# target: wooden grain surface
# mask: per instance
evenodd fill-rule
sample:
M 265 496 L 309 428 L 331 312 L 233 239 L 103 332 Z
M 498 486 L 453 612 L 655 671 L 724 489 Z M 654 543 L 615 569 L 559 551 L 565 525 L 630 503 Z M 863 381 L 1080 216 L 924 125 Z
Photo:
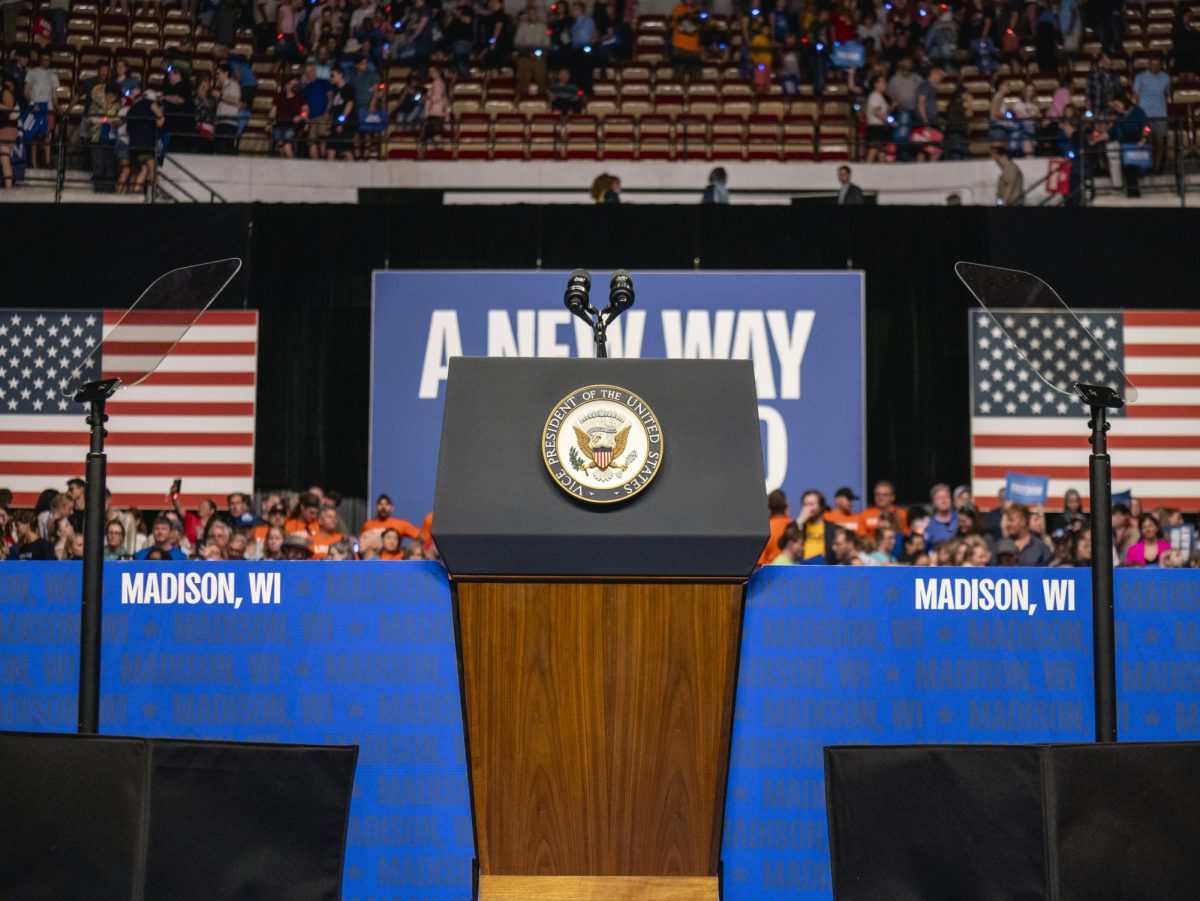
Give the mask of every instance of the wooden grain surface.
M 480 876 L 479 901 L 719 901 L 717 877 L 561 876 Z
M 465 583 L 456 586 L 464 680 L 466 721 L 480 873 L 485 875 L 630 876 L 715 876 L 719 852 L 744 586 L 719 584 Z

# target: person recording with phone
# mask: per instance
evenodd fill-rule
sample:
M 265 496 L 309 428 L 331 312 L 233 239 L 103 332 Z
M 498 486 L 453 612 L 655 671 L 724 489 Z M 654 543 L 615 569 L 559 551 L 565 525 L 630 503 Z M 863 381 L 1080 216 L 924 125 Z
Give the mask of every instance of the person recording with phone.
M 181 503 L 181 479 L 176 479 L 171 486 L 169 497 L 174 510 L 182 522 L 184 534 L 189 544 L 195 546 L 206 531 L 217 510 L 216 502 L 206 498 L 199 502 L 197 514 L 184 510 Z

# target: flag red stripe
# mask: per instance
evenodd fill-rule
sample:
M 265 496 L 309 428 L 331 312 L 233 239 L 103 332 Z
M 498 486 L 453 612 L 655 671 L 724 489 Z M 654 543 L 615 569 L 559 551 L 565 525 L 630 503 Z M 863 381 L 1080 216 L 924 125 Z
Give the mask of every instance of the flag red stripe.
M 1177 467 L 1160 466 L 1154 467 L 1120 466 L 1114 468 L 1113 479 L 1125 481 L 1137 479 L 1200 479 L 1200 466 L 1194 467 L 1181 466 Z M 1071 478 L 1088 479 L 1089 471 L 1087 466 L 1048 466 L 1036 464 L 1037 474 L 1054 478 Z M 975 478 L 1005 478 L 1014 468 L 1010 466 L 977 465 L 972 468 Z
M 1200 417 L 1200 405 L 1147 405 L 1135 403 L 1126 408 L 1126 415 L 1132 418 L 1195 418 Z
M 1135 494 L 1142 504 L 1144 509 L 1152 509 L 1159 506 L 1168 507 L 1180 507 L 1181 498 L 1175 497 L 1145 496 Z M 1063 498 L 1059 496 L 1049 496 L 1043 509 L 1049 513 L 1055 513 L 1063 509 Z M 998 501 L 994 498 L 980 498 L 976 504 L 978 509 L 986 511 L 995 509 L 998 505 Z M 1085 496 L 1082 500 L 1082 506 L 1085 511 L 1090 511 L 1090 500 Z
M 111 449 L 108 470 L 115 480 L 126 481 L 134 489 L 129 492 L 114 490 L 114 503 L 160 510 L 168 506 L 164 488 L 177 476 L 189 481 L 204 480 L 218 486 L 228 484 L 229 490 L 250 488 L 253 478 L 254 429 L 251 423 L 257 406 L 251 395 L 257 383 L 256 311 L 218 310 L 200 314 L 195 310 L 135 310 L 130 313 L 120 310 L 57 310 L 57 317 L 69 316 L 71 324 L 84 325 L 87 317 L 102 321 L 107 330 L 118 324 L 143 327 L 148 340 L 140 340 L 137 331 L 110 333 L 117 341 L 103 345 L 106 376 L 119 376 L 128 383 L 144 375 L 129 356 L 157 359 L 167 352 L 182 359 L 182 369 L 211 369 L 200 365 L 209 356 L 225 361 L 224 371 L 156 372 L 141 383 L 167 390 L 146 392 L 158 396 L 139 403 L 137 394 L 121 395 L 106 408 L 113 417 L 107 442 Z M 25 487 L 44 478 L 47 485 L 61 484 L 67 477 L 82 476 L 88 439 L 81 411 L 77 429 L 40 431 L 37 419 L 20 420 L 18 428 L 0 430 L 0 444 L 16 462 L 0 462 L 0 485 L 6 473 Z M 213 332 L 191 331 L 181 344 L 164 339 L 193 325 L 242 329 L 231 342 L 212 339 Z M 123 417 L 152 417 L 157 432 L 126 432 L 121 425 Z M 15 504 L 29 506 L 36 502 L 38 492 L 18 491 Z M 152 462 L 138 462 L 121 459 L 133 448 Z M 183 502 L 193 508 L 204 495 L 184 494 Z M 191 395 L 182 402 L 169 402 L 176 393 Z M 56 430 L 64 415 L 75 421 L 73 414 L 57 414 Z M 222 431 L 195 431 L 205 426 Z M 160 479 L 164 491 L 154 490 Z M 219 450 L 223 461 L 213 460 Z
M 103 346 L 104 356 L 117 355 L 136 355 L 145 356 L 170 353 L 174 355 L 253 355 L 256 350 L 255 342 L 183 342 L 175 343 L 167 341 L 104 341 Z
M 1193 357 L 1200 356 L 1200 345 L 1192 344 L 1178 344 L 1156 343 L 1151 344 L 1136 343 L 1125 345 L 1125 357 Z
M 197 320 L 195 310 L 134 310 L 127 313 L 119 310 L 105 310 L 103 320 L 106 325 L 115 325 L 119 323 L 126 325 L 189 325 L 193 323 L 207 325 L 239 325 L 254 324 L 257 314 L 252 311 L 243 311 L 211 310 L 205 313 Z
M 1124 316 L 1124 322 L 1126 326 L 1193 326 L 1200 325 L 1200 312 L 1190 311 L 1125 311 Z
M 148 402 L 110 402 L 106 405 L 108 412 L 113 415 L 125 414 L 132 415 L 155 415 L 184 417 L 200 415 L 211 416 L 245 416 L 254 414 L 254 404 L 231 402 L 196 403 Z
M 174 386 L 205 385 L 222 386 L 255 385 L 255 373 L 251 371 L 244 372 L 155 372 L 138 384 L 143 385 L 161 385 Z M 105 378 L 118 377 L 127 383 L 142 376 L 145 372 L 132 372 L 112 371 L 105 369 L 104 374 Z
M 973 446 L 983 448 L 1089 448 L 1089 443 L 1087 435 L 987 435 L 975 434 L 973 438 Z M 1172 436 L 1168 437 L 1150 436 L 1109 435 L 1108 446 L 1114 449 L 1200 449 L 1200 436 Z
M 166 478 L 215 476 L 244 477 L 252 475 L 252 464 L 175 462 L 167 463 L 125 463 L 110 461 L 106 464 L 109 477 L 124 476 L 142 477 L 159 475 Z M 10 475 L 63 476 L 75 476 L 82 470 L 83 460 L 77 462 L 29 461 L 0 461 L 0 471 Z
M 1140 374 L 1129 379 L 1137 388 L 1160 387 L 1200 387 L 1200 374 Z
M 232 446 L 253 447 L 253 436 L 248 433 L 139 433 L 129 433 L 116 431 L 110 433 L 106 439 L 107 446 L 194 446 L 217 447 Z M 20 431 L 0 432 L 0 444 L 25 445 L 85 446 L 89 444 L 88 432 L 82 429 L 77 432 L 42 432 Z

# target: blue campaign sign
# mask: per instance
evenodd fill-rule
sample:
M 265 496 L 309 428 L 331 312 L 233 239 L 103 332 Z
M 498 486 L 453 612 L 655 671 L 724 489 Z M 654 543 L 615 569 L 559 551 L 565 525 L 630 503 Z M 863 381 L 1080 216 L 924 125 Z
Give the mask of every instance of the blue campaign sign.
M 755 367 L 768 490 L 783 486 L 791 497 L 813 486 L 829 494 L 846 484 L 862 495 L 865 481 L 863 273 L 774 272 L 704 273 L 653 272 L 634 274 L 638 302 L 609 329 L 609 356 L 632 358 L 752 359 Z M 562 306 L 566 272 L 448 272 L 376 271 L 373 304 L 370 492 L 391 494 L 398 514 L 419 521 L 432 505 L 448 358 L 458 355 L 556 357 L 593 356 L 591 330 Z M 607 303 L 608 273 L 593 273 L 592 302 L 599 308 Z
M 1049 488 L 1049 476 L 1028 475 L 1010 472 L 1006 474 L 1005 493 L 1005 498 L 1010 501 L 1028 506 L 1041 506 L 1046 504 Z
M 435 563 L 260 564 L 123 563 L 106 565 L 101 727 L 108 734 L 360 745 L 361 749 L 349 825 L 343 896 L 347 899 L 458 901 L 470 896 L 473 849 L 450 598 L 445 574 Z M 726 897 L 732 901 L 827 901 L 831 898 L 821 750 L 827 744 L 855 743 L 1088 741 L 1092 735 L 1090 572 L 1085 569 L 996 569 L 767 567 L 750 580 L 743 637 L 722 851 Z M 1123 740 L 1196 740 L 1200 738 L 1200 586 L 1194 571 L 1131 569 L 1116 572 L 1119 731 Z M 72 563 L 10 563 L 0 567 L 0 729 L 74 731 L 80 567 Z

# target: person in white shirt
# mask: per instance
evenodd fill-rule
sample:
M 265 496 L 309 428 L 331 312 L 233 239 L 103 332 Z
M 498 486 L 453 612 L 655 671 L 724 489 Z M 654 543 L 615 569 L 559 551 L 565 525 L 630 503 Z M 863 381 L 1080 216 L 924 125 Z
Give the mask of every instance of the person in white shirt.
M 867 101 L 866 118 L 866 138 L 868 150 L 865 162 L 876 162 L 884 155 L 886 147 L 891 142 L 893 131 L 888 121 L 890 114 L 890 103 L 886 95 L 886 79 L 880 76 L 875 79 Z
M 374 0 L 360 0 L 359 6 L 351 13 L 348 28 L 350 34 L 354 34 L 363 22 L 373 17 L 377 10 L 375 5 Z
M 216 110 L 215 153 L 231 155 L 236 153 L 236 137 L 241 108 L 241 88 L 238 80 L 233 74 L 228 64 L 222 64 L 217 68 L 216 86 L 219 97 Z
M 36 169 L 39 155 L 42 159 L 44 168 L 50 168 L 52 146 L 50 137 L 54 127 L 54 114 L 57 103 L 55 95 L 61 84 L 57 72 L 50 68 L 50 53 L 43 49 L 39 55 L 39 66 L 28 71 L 25 82 L 25 93 L 33 111 L 33 127 L 30 133 L 34 147 L 31 162 Z
M 873 40 L 876 51 L 882 49 L 882 45 L 885 28 L 872 10 L 863 15 L 862 21 L 857 27 L 856 32 L 859 41 L 864 43 L 868 40 Z

